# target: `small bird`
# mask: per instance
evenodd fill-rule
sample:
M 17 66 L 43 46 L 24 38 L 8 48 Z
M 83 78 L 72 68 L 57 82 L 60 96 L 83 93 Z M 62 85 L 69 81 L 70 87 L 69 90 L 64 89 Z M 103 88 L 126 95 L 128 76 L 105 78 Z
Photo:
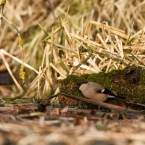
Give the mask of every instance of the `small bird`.
M 97 101 L 105 101 L 109 98 L 118 98 L 116 97 L 120 98 L 124 98 L 123 97 L 117 96 L 109 90 L 101 85 L 97 83 L 84 81 L 85 82 L 81 82 L 77 83 L 77 86 L 79 89 L 83 94 L 86 98 L 93 99 Z

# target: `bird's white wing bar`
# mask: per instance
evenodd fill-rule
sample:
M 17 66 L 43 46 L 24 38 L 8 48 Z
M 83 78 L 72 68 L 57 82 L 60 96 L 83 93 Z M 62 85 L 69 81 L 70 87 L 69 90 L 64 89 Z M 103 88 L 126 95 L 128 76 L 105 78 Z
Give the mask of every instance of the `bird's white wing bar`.
M 103 92 L 101 93 L 105 92 L 105 89 L 104 89 L 100 91 Z
M 106 97 L 111 98 L 117 98 L 114 96 L 109 95 Z

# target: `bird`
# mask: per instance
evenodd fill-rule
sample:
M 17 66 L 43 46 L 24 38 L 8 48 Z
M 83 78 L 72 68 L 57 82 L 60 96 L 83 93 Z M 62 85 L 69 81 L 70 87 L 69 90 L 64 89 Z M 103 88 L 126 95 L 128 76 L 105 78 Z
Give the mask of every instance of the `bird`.
M 116 97 L 120 98 L 124 98 L 120 96 L 117 96 L 108 89 L 103 86 L 100 84 L 92 82 L 82 81 L 83 82 L 78 82 L 76 85 L 76 87 L 80 88 L 79 89 L 86 98 L 93 99 L 97 101 L 101 101 L 103 102 L 107 100 L 109 98 L 118 98 Z

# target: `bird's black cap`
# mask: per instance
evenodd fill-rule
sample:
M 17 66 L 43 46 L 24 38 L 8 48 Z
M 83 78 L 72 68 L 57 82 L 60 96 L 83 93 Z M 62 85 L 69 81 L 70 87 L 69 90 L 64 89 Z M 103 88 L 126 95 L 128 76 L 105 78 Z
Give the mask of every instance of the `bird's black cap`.
M 76 85 L 76 87 L 79 87 L 83 84 L 87 84 L 89 82 L 85 81 L 81 81 L 82 82 L 78 82 Z

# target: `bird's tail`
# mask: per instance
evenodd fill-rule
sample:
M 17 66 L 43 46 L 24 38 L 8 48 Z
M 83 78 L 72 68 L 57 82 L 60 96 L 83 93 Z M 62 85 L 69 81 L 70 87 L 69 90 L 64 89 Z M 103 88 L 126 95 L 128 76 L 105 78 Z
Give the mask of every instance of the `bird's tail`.
M 118 98 L 125 99 L 125 98 L 121 96 L 111 95 L 109 93 L 108 98 Z

